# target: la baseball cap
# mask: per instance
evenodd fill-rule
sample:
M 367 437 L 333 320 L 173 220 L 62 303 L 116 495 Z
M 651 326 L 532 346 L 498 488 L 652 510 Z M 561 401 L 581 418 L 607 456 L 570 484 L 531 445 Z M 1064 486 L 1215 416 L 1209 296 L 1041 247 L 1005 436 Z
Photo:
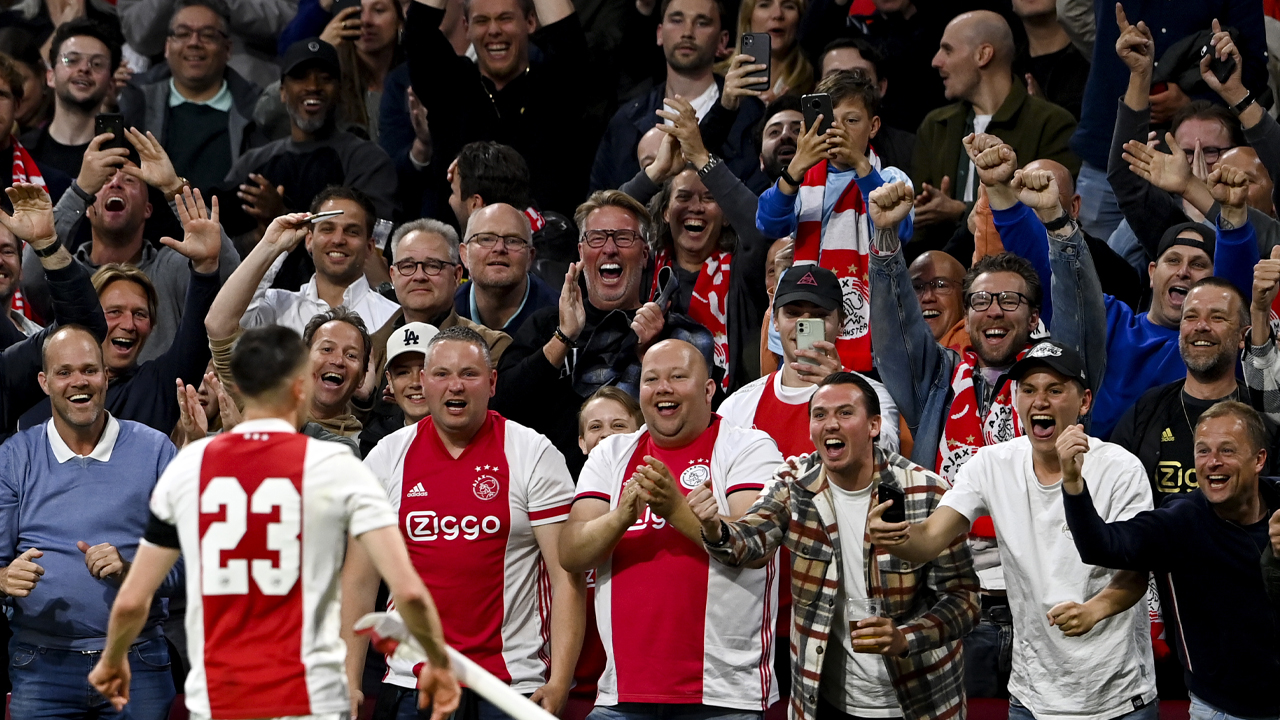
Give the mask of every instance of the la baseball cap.
M 286 51 L 281 60 L 282 76 L 290 75 L 309 64 L 315 65 L 328 71 L 335 76 L 341 73 L 337 51 L 333 46 L 317 37 L 311 37 L 294 42 Z
M 1039 343 L 1032 347 L 1021 360 L 1017 361 L 1009 370 L 1008 375 L 1011 379 L 1017 381 L 1036 368 L 1049 367 L 1060 374 L 1080 383 L 1086 390 L 1089 386 L 1083 360 L 1073 349 L 1060 342 L 1048 340 Z
M 774 308 L 779 308 L 796 301 L 805 301 L 813 303 L 829 311 L 834 311 L 841 307 L 843 300 L 843 292 L 838 280 L 832 271 L 814 264 L 806 264 L 789 267 L 778 281 L 775 291 Z
M 428 343 L 439 331 L 436 327 L 426 323 L 418 322 L 410 322 L 394 330 L 388 339 L 386 351 L 386 364 L 390 365 L 393 359 L 402 354 L 410 352 L 421 353 L 425 355 Z

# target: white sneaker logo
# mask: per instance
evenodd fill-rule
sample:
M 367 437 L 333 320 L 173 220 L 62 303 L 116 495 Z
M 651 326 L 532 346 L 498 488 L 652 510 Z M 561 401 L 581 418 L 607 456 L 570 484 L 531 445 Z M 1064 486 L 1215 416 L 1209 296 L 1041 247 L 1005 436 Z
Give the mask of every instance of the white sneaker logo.
M 428 495 L 428 493 L 424 488 L 421 482 L 419 482 L 407 493 L 407 497 L 424 497 Z

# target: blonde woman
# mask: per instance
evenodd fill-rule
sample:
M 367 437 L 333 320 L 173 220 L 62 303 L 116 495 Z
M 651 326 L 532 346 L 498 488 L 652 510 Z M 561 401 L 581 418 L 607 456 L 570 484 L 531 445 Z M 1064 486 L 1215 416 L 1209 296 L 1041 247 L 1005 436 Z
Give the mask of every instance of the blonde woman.
M 813 67 L 803 53 L 799 43 L 799 25 L 807 6 L 805 0 L 742 0 L 737 31 L 739 52 L 741 52 L 741 37 L 747 33 L 762 32 L 770 34 L 771 55 L 770 70 L 771 87 L 760 95 L 760 100 L 766 104 L 785 94 L 802 95 L 811 91 L 814 81 Z M 717 71 L 727 74 L 728 64 Z

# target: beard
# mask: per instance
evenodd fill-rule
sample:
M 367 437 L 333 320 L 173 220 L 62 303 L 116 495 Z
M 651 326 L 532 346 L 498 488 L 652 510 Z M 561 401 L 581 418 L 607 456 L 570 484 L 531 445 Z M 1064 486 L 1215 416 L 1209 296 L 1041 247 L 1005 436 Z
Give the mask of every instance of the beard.
M 1234 371 L 1235 357 L 1233 353 L 1220 353 L 1212 356 L 1192 355 L 1187 352 L 1187 348 L 1185 344 L 1180 347 L 1182 351 L 1181 355 L 1188 372 L 1200 381 L 1211 381 L 1220 379 L 1225 375 Z
M 82 99 L 74 96 L 71 91 L 68 85 L 55 90 L 58 100 L 85 113 L 95 112 L 102 104 L 110 88 L 109 86 L 103 88 L 99 91 L 92 94 L 87 98 Z
M 778 155 L 778 151 L 789 146 L 793 151 L 797 148 L 795 143 L 788 143 L 782 142 L 774 149 L 774 153 L 763 156 L 763 165 L 766 176 L 772 181 L 778 179 L 791 160 L 784 161 Z
M 687 60 L 676 57 L 674 52 L 667 55 L 666 60 L 667 64 L 673 69 L 680 72 L 685 72 L 702 70 L 713 65 L 715 60 L 715 52 L 714 48 L 708 48 L 696 54 L 691 58 Z
M 333 115 L 333 109 L 331 106 L 324 115 L 311 117 L 306 115 L 300 111 L 295 109 L 292 105 L 287 104 L 286 108 L 291 121 L 300 131 L 307 133 L 314 133 L 319 131 L 326 126 Z

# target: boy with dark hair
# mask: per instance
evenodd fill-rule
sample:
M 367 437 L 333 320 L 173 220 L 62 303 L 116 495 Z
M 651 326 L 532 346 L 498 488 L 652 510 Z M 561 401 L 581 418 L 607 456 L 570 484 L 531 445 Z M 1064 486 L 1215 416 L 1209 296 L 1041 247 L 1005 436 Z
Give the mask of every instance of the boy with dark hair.
M 760 197 L 756 225 L 766 237 L 782 237 L 795 233 L 795 264 L 815 263 L 833 270 L 840 279 L 847 316 L 835 344 L 843 367 L 863 372 L 872 368 L 870 326 L 870 285 L 868 279 L 868 257 L 872 228 L 866 210 L 868 193 L 887 183 L 911 182 L 904 171 L 894 167 L 883 167 L 869 143 L 879 130 L 880 92 L 870 78 L 861 71 L 840 71 L 822 79 L 815 92 L 829 94 L 834 118 L 820 118 L 814 127 L 805 127 L 794 156 L 775 184 Z M 908 239 L 913 232 L 911 214 L 898 227 L 898 235 Z M 830 128 L 819 135 L 818 128 L 830 120 Z

